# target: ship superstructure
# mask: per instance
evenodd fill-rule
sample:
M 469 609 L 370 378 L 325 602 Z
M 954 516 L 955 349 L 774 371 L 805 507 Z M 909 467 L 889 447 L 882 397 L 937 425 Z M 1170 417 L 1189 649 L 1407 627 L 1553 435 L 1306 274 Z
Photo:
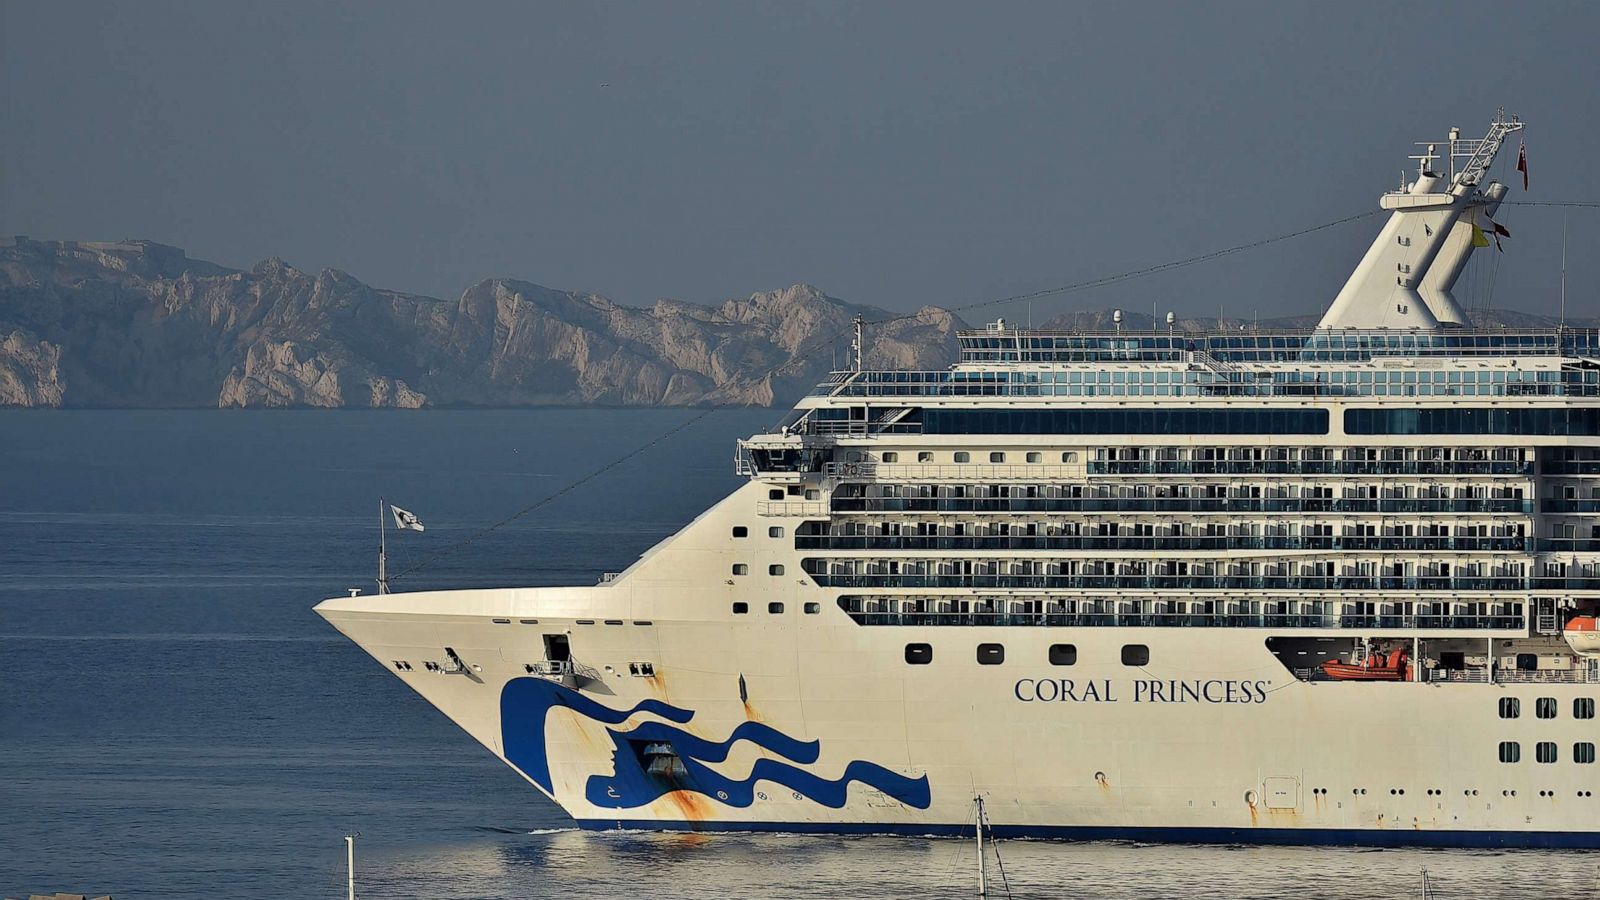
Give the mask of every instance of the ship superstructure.
M 997 324 L 960 335 L 960 361 L 942 371 L 839 371 L 803 399 L 779 429 L 740 442 L 736 462 L 749 482 L 622 572 L 593 586 L 351 596 L 321 603 L 321 614 L 587 826 L 939 833 L 961 829 L 981 794 L 998 834 L 1263 842 L 1600 846 L 1595 608 L 1600 582 L 1600 332 L 1566 329 L 1532 332 L 1474 329 L 1450 291 L 1506 191 L 1484 175 L 1517 120 L 1498 119 L 1484 138 L 1421 154 L 1416 179 L 1382 201 L 1391 218 L 1315 330 L 1041 332 Z

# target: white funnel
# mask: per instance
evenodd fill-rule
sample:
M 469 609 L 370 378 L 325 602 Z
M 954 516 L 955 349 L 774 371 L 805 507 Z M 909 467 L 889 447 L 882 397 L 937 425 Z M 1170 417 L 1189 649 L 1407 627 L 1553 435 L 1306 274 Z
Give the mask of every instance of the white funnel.
M 1475 226 L 1486 231 L 1493 230 L 1489 223 L 1507 192 L 1507 186 L 1495 181 L 1484 189 L 1482 200 L 1469 206 L 1456 222 L 1433 263 L 1424 276 L 1419 291 L 1424 301 L 1441 324 L 1446 327 L 1471 327 L 1470 319 L 1451 292 L 1474 249 L 1473 242 Z

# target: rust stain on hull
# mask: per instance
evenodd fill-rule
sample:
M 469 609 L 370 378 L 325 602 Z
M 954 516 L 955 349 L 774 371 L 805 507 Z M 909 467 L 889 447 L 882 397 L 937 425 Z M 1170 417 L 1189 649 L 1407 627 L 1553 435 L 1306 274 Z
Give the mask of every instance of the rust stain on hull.
M 707 800 L 694 792 L 683 790 L 674 790 L 664 795 L 661 800 L 677 810 L 683 822 L 698 822 L 705 821 L 711 818 L 711 810 Z

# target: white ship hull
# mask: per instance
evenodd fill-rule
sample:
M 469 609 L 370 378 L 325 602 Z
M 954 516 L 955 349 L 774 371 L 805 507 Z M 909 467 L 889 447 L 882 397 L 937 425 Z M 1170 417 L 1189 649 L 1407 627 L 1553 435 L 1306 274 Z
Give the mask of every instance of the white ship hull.
M 1596 766 L 1500 764 L 1495 753 L 1501 739 L 1553 741 L 1564 749 L 1595 735 L 1597 725 L 1569 715 L 1573 698 L 1600 695 L 1594 684 L 1521 682 L 1501 684 L 1301 682 L 1267 648 L 1261 630 L 1164 628 L 860 627 L 805 579 L 766 577 L 759 594 L 717 578 L 735 558 L 797 571 L 793 546 L 774 539 L 758 551 L 728 547 L 728 527 L 747 521 L 763 486 L 754 483 L 714 508 L 610 584 L 592 587 L 393 594 L 327 600 L 317 611 L 392 671 L 397 660 L 412 666 L 395 674 L 587 827 L 946 834 L 969 828 L 973 795 L 983 793 L 998 834 L 1218 842 L 1492 846 L 1600 846 Z M 652 778 L 629 750 L 659 739 L 673 742 L 693 770 L 688 778 Z M 545 635 L 566 635 L 581 675 L 553 679 L 527 673 L 545 662 Z M 785 614 L 726 615 L 733 597 L 785 604 Z M 1006 646 L 1004 664 L 978 665 L 973 648 L 991 640 Z M 907 667 L 903 655 L 907 641 L 933 645 L 932 664 Z M 1075 666 L 1050 666 L 1047 648 L 1065 642 L 1079 648 Z M 1147 645 L 1151 661 L 1141 668 L 1121 665 L 1123 644 Z M 1500 697 L 1519 697 L 1526 715 L 1511 722 L 1497 717 Z M 1548 721 L 1532 717 L 1537 698 L 1555 698 L 1562 715 Z M 460 673 L 428 670 L 450 667 L 447 646 L 466 664 Z M 640 662 L 651 663 L 653 678 L 629 673 Z M 807 600 L 823 604 L 816 616 L 799 613 Z M 710 748 L 683 753 L 695 737 Z

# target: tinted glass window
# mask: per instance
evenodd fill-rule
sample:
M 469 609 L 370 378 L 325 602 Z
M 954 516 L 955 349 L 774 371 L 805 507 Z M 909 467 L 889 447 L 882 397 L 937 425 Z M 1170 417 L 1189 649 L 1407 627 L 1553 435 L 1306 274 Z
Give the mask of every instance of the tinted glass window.
M 1148 664 L 1150 657 L 1148 645 L 1131 644 L 1122 646 L 1121 655 L 1122 664 L 1126 666 L 1143 666 Z
M 768 604 L 768 611 L 772 614 L 780 614 L 784 612 L 784 603 L 775 601 Z
M 748 603 L 741 601 L 732 602 L 732 612 L 735 614 L 748 614 Z
M 908 664 L 923 665 L 931 663 L 933 652 L 930 644 L 922 643 L 914 643 L 905 645 L 905 660 Z
M 1584 764 L 1593 764 L 1595 761 L 1595 745 L 1591 742 L 1580 742 L 1573 745 L 1573 758 L 1575 763 Z
M 1536 746 L 1536 758 L 1537 762 L 1547 764 L 1557 762 L 1557 745 L 1553 742 L 1539 742 Z
M 1557 713 L 1557 702 L 1555 698 L 1538 698 L 1536 701 L 1536 716 L 1541 719 L 1548 719 L 1555 718 Z
M 1504 697 L 1499 699 L 1499 717 L 1503 719 L 1513 719 L 1520 717 L 1520 699 L 1512 697 Z
M 1499 743 L 1499 760 L 1503 763 L 1515 763 L 1520 761 L 1520 745 L 1516 742 L 1507 741 Z
M 984 643 L 978 645 L 976 655 L 978 663 L 984 665 L 997 665 L 1003 663 L 1005 658 L 1005 651 L 1003 645 L 996 643 Z
M 1591 719 L 1595 718 L 1595 700 L 1592 698 L 1576 698 L 1573 702 L 1573 717 L 1579 719 Z
M 1049 661 L 1051 665 L 1064 666 L 1076 665 L 1077 657 L 1077 650 L 1074 644 L 1052 644 L 1049 649 Z

